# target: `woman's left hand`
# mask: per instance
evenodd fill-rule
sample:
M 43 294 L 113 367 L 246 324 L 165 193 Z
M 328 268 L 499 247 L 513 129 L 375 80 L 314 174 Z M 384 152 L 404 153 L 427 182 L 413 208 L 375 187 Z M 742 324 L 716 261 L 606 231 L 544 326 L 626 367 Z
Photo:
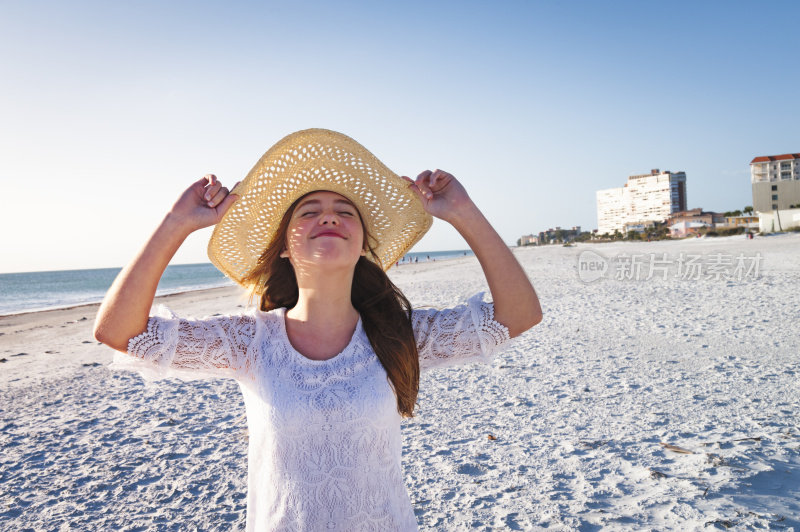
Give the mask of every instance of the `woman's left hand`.
M 464 187 L 453 175 L 438 169 L 433 172 L 426 170 L 419 174 L 415 181 L 406 176 L 401 177 L 409 183 L 409 187 L 415 192 L 422 202 L 425 209 L 428 213 L 443 220 L 452 222 L 453 219 L 474 206 Z

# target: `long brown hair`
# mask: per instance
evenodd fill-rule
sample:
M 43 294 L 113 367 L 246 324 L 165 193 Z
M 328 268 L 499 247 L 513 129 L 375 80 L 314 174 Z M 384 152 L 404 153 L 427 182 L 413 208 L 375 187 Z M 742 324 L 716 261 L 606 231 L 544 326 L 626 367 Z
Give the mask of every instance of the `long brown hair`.
M 402 417 L 412 418 L 419 387 L 419 359 L 411 321 L 412 309 L 410 303 L 379 265 L 380 261 L 375 253 L 373 243 L 375 239 L 369 233 L 359 211 L 363 230 L 365 251 L 374 258 L 360 257 L 355 267 L 351 293 L 351 302 L 360 315 L 364 330 L 384 370 L 397 398 L 398 411 Z M 289 260 L 280 257 L 281 252 L 285 249 L 288 227 L 295 209 L 302 197 L 292 204 L 284 215 L 272 240 L 260 257 L 255 268 L 243 280 L 244 284 L 253 285 L 249 300 L 260 297 L 260 310 L 267 311 L 283 307 L 290 309 L 297 304 L 299 292 L 294 270 Z

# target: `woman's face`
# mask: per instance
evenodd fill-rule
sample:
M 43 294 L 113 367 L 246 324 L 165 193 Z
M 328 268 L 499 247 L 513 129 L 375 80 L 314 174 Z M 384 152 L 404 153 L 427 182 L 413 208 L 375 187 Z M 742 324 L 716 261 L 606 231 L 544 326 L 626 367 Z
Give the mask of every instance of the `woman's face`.
M 358 210 L 349 200 L 339 194 L 328 191 L 316 191 L 301 198 L 290 219 L 286 236 L 286 249 L 281 253 L 281 257 L 288 258 L 298 274 L 310 267 L 322 266 L 333 269 L 346 268 L 353 269 L 361 256 L 365 255 L 364 246 L 364 231 Z

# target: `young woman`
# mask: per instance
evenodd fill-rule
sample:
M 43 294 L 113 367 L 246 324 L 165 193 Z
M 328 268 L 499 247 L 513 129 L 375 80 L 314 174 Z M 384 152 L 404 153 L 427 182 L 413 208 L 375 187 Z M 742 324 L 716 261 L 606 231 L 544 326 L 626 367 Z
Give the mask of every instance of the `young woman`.
M 239 382 L 246 406 L 249 432 L 247 530 L 417 530 L 416 520 L 402 479 L 400 421 L 413 415 L 421 370 L 476 361 L 489 362 L 500 346 L 541 321 L 541 310 L 535 291 L 517 261 L 456 179 L 445 171 L 424 171 L 414 180 L 394 175 L 353 139 L 328 130 L 308 130 L 290 135 L 266 153 L 242 183 L 229 192 L 213 174 L 193 183 L 181 196 L 137 257 L 118 276 L 98 311 L 94 337 L 118 351 L 113 366 L 180 376 L 230 376 Z M 483 303 L 480 293 L 463 306 L 442 310 L 414 310 L 385 273 L 430 227 L 430 214 L 452 224 L 466 240 L 481 263 L 494 303 Z M 260 300 L 258 305 L 241 315 L 219 316 L 200 320 L 179 318 L 160 305 L 155 316 L 149 315 L 158 282 L 175 251 L 192 231 L 216 224 L 209 248 L 211 261 Z

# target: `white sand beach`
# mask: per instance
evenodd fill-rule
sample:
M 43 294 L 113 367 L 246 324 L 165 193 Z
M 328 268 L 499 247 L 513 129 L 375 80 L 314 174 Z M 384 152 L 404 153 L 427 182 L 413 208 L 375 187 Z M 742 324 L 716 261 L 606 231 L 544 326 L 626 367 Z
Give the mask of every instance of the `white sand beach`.
M 800 303 L 800 233 L 746 239 L 742 236 L 674 241 L 553 246 L 515 250 L 541 298 L 545 321 L 519 338 L 490 365 L 477 364 L 431 371 L 422 377 L 416 417 L 403 423 L 405 479 L 421 530 L 590 530 L 800 529 Z M 114 352 L 91 337 L 96 304 L 70 309 L 0 317 L 0 493 L 0 530 L 227 530 L 244 528 L 247 436 L 240 388 L 230 379 L 144 383 L 138 375 L 108 370 Z M 415 306 L 453 307 L 487 287 L 476 258 L 393 267 L 391 276 Z M 157 298 L 182 317 L 240 312 L 242 290 L 229 287 Z M 579 257 L 608 266 L 604 276 L 589 283 L 588 269 L 579 275 Z

